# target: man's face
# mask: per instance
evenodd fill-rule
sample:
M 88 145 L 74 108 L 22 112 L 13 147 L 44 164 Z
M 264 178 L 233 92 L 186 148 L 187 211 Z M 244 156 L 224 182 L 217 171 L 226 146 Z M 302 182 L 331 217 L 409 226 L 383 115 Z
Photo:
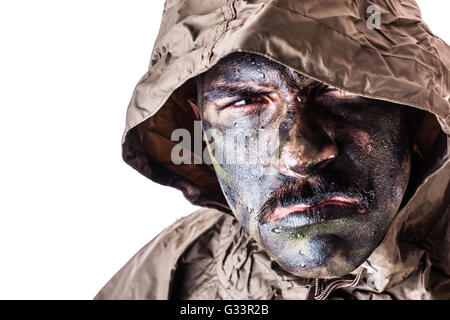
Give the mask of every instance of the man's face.
M 249 233 L 283 269 L 299 276 L 327 278 L 347 274 L 362 264 L 381 241 L 398 209 L 408 183 L 410 168 L 409 143 L 406 130 L 405 107 L 385 102 L 365 98 L 332 88 L 260 56 L 247 54 L 232 54 L 203 75 L 199 92 L 199 105 L 203 128 L 220 185 L 235 216 Z M 235 158 L 237 139 L 242 133 L 247 136 L 244 140 L 244 150 L 252 154 L 252 160 L 238 161 L 226 161 Z M 218 149 L 221 153 L 220 161 L 216 160 Z

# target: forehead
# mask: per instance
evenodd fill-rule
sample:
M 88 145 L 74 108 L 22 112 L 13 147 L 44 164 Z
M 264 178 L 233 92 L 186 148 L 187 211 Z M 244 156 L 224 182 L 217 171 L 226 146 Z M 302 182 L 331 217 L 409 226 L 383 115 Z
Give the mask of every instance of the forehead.
M 310 78 L 305 76 L 286 66 L 259 55 L 247 53 L 232 53 L 222 59 L 213 67 L 202 75 L 203 84 L 205 89 L 222 84 L 233 82 L 254 82 L 261 85 L 268 84 L 273 85 L 277 83 L 285 83 L 295 85 L 307 85 L 314 81 Z

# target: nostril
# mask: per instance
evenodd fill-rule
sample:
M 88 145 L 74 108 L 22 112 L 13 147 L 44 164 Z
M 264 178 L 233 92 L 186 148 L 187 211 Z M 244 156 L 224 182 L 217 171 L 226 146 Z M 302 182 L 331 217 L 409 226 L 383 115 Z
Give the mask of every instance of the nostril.
M 321 155 L 315 164 L 317 168 L 322 168 L 326 166 L 335 160 L 338 154 L 337 148 L 334 144 L 326 147 L 322 150 Z
M 329 157 L 317 163 L 316 167 L 320 169 L 324 168 L 325 167 L 335 160 L 336 156 L 331 156 L 333 157 Z
M 294 149 L 287 150 L 283 153 L 279 163 L 278 168 L 284 175 L 295 177 L 305 177 L 317 170 L 325 167 L 335 160 L 338 154 L 336 146 L 334 144 L 325 146 L 320 149 L 316 148 L 316 152 L 305 152 L 305 149 L 301 153 L 298 149 L 292 150 Z

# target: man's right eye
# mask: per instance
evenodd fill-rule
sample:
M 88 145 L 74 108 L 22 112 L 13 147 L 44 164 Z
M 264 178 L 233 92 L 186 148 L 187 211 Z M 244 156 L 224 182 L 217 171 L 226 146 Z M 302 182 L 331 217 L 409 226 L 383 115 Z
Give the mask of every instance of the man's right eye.
M 265 95 L 258 95 L 260 96 L 251 97 L 234 102 L 228 105 L 225 109 L 231 113 L 246 114 L 252 113 L 254 111 L 269 104 L 270 104 L 270 99 Z
M 253 103 L 257 103 L 258 101 L 258 97 L 250 97 L 252 98 L 248 98 L 241 100 L 240 100 L 229 105 L 229 107 L 242 107 L 247 105 L 251 105 Z

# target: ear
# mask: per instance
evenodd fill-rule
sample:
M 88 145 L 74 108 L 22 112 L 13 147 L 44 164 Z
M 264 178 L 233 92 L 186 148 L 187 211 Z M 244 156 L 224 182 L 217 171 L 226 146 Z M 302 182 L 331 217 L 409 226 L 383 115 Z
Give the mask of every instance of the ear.
M 196 117 L 196 119 L 200 120 L 200 112 L 198 107 L 197 104 L 194 103 L 191 99 L 187 99 L 187 101 L 191 107 Z

